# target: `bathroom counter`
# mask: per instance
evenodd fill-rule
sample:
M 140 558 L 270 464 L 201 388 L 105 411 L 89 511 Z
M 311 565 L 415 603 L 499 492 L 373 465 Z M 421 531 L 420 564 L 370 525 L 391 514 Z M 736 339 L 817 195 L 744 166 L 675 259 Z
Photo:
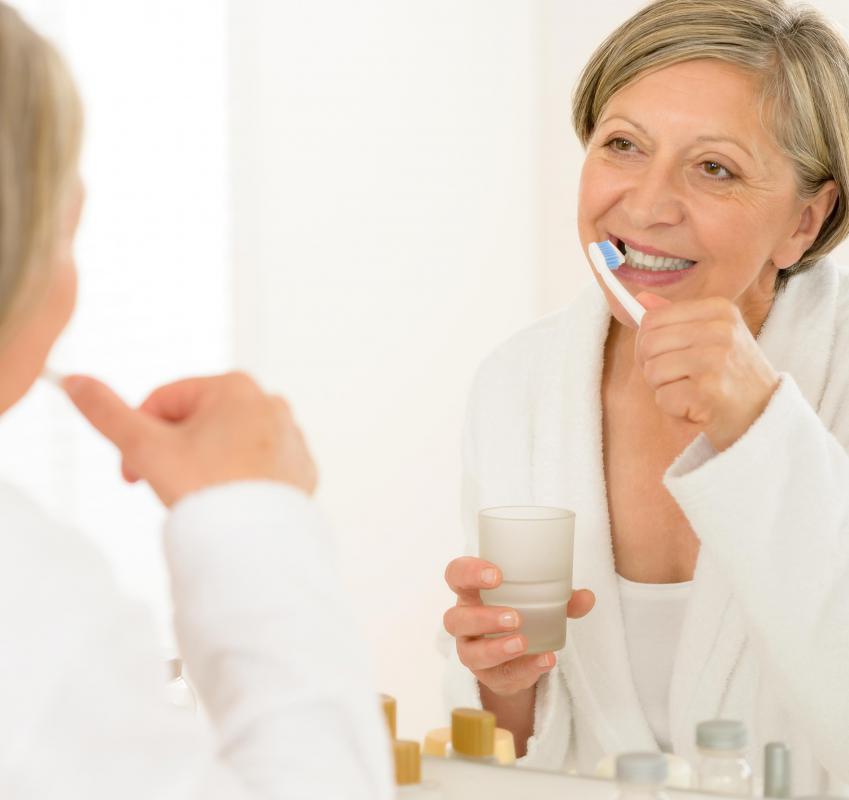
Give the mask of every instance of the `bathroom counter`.
M 569 776 L 564 774 L 481 764 L 454 759 L 426 757 L 422 761 L 422 779 L 435 781 L 441 785 L 445 800 L 515 800 L 519 798 L 532 798 L 538 800 L 611 800 L 617 791 L 615 783 L 607 780 Z M 670 800 L 704 800 L 718 795 L 698 792 L 668 789 Z

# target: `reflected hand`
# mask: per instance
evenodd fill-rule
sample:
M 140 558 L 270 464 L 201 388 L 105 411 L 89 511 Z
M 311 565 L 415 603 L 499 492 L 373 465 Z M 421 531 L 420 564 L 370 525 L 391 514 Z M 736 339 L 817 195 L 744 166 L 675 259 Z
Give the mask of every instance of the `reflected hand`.
M 450 562 L 445 573 L 446 582 L 457 597 L 457 604 L 444 614 L 444 626 L 447 632 L 455 638 L 459 659 L 475 676 L 481 684 L 498 696 L 509 696 L 534 686 L 541 675 L 551 670 L 557 661 L 553 652 L 526 656 L 527 638 L 520 633 L 504 635 L 521 627 L 521 616 L 512 608 L 483 605 L 479 590 L 496 588 L 502 581 L 501 571 L 493 563 L 472 557 L 461 557 Z M 583 589 L 574 591 L 567 607 L 567 617 L 575 619 L 585 616 L 594 607 L 595 597 L 591 591 Z M 482 638 L 486 634 L 503 634 L 498 638 Z
M 312 494 L 317 482 L 316 470 L 303 436 L 295 423 L 288 405 L 282 398 L 265 394 L 250 377 L 240 372 L 220 376 L 186 379 L 160 388 L 153 392 L 138 410 L 132 409 L 105 384 L 88 376 L 69 376 L 62 383 L 72 401 L 93 426 L 121 450 L 123 475 L 129 480 L 145 479 L 167 507 L 189 493 L 211 486 L 239 480 L 267 480 L 285 483 Z

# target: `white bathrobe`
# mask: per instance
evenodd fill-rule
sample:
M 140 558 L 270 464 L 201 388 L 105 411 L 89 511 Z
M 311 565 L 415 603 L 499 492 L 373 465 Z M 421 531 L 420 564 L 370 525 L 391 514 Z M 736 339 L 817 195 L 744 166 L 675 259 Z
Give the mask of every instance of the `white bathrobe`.
M 750 733 L 750 757 L 758 774 L 765 742 L 782 740 L 793 748 L 796 794 L 820 791 L 827 771 L 833 792 L 849 780 L 849 356 L 849 274 L 827 260 L 794 279 L 775 301 L 758 341 L 782 380 L 764 413 L 736 443 L 718 455 L 702 435 L 669 468 L 663 480 L 702 543 L 670 687 L 670 722 L 674 752 L 695 762 L 694 728 L 699 721 L 720 717 L 743 719 Z M 593 284 L 570 308 L 545 318 L 502 344 L 481 366 L 471 393 L 464 446 L 466 552 L 477 553 L 476 513 L 482 507 L 526 504 L 565 507 L 577 512 L 573 585 L 594 590 L 598 604 L 585 619 L 569 622 L 567 643 L 554 670 L 539 682 L 534 732 L 525 765 L 591 773 L 601 756 L 628 750 L 657 750 L 631 676 L 612 552 L 602 454 L 601 382 L 604 344 L 611 317 L 602 294 Z M 451 647 L 446 696 L 450 705 L 480 705 L 478 687 Z
M 324 526 L 312 501 L 295 489 L 274 483 L 248 482 L 216 487 L 187 496 L 170 513 L 165 538 L 180 649 L 211 722 L 166 702 L 164 662 L 145 612 L 118 592 L 103 558 L 82 536 L 49 518 L 13 488 L 0 487 L 0 799 L 15 800 L 387 800 L 392 794 L 387 734 L 367 664 L 330 561 Z

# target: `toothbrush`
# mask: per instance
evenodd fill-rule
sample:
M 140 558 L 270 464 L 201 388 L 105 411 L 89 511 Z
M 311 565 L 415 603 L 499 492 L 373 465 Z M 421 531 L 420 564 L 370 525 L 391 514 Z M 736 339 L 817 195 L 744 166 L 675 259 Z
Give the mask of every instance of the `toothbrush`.
M 60 373 L 54 370 L 49 367 L 45 366 L 42 371 L 40 377 L 57 387 L 61 389 L 64 376 Z
M 615 245 L 609 241 L 594 242 L 589 245 L 588 254 L 595 270 L 639 328 L 645 309 L 626 289 L 613 273 L 625 261 L 624 257 Z

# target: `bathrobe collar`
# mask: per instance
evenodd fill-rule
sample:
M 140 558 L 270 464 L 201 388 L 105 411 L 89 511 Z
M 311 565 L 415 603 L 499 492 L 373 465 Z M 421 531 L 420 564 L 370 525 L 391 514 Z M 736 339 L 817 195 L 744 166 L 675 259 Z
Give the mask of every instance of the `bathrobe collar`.
M 596 607 L 585 619 L 569 622 L 567 644 L 557 667 L 565 673 L 572 695 L 576 726 L 589 725 L 603 752 L 658 748 L 637 695 L 629 662 L 612 549 L 602 454 L 601 383 L 604 345 L 611 318 L 605 301 L 596 287 L 591 285 L 559 320 L 558 345 L 546 354 L 533 412 L 531 483 L 534 504 L 566 507 L 576 511 L 574 586 L 591 588 L 597 595 Z M 693 730 L 698 722 L 719 714 L 729 680 L 746 642 L 743 615 L 736 609 L 730 586 L 708 553 L 701 551 L 675 662 L 670 690 L 670 717 L 673 747 L 680 755 L 694 755 Z M 775 369 L 792 374 L 812 406 L 818 410 L 824 391 L 836 323 L 837 278 L 832 264 L 826 262 L 793 279 L 775 302 L 758 341 Z

